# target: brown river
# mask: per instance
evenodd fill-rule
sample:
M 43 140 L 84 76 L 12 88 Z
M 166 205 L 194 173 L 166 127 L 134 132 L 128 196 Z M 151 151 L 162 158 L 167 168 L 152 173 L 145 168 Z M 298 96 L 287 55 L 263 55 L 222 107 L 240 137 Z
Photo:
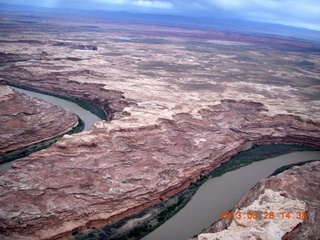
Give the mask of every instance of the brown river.
M 84 131 L 89 130 L 97 121 L 101 121 L 101 119 L 89 111 L 82 108 L 75 103 L 56 97 L 31 91 L 26 90 L 14 87 L 12 87 L 14 90 L 32 97 L 36 97 L 44 100 L 54 105 L 60 106 L 65 108 L 69 110 L 79 116 L 85 124 Z M 16 160 L 0 165 L 0 173 L 5 171 L 10 168 L 14 162 L 18 161 L 19 160 Z
M 305 151 L 290 153 L 256 162 L 236 170 L 223 174 L 222 176 L 210 179 L 203 184 L 185 207 L 159 227 L 141 240 L 162 240 L 166 239 L 175 240 L 184 240 L 199 233 L 205 228 L 209 227 L 213 223 L 218 220 L 222 211 L 229 211 L 242 199 L 248 190 L 254 186 L 260 179 L 265 178 L 272 174 L 276 169 L 288 164 L 311 160 L 320 160 L 320 151 Z
M 320 159 L 320 151 L 304 151 L 290 153 L 256 162 L 236 170 L 226 173 L 222 176 L 210 179 L 201 186 L 188 204 L 176 214 L 162 225 L 142 239 L 145 240 L 184 240 L 197 234 L 203 229 L 208 227 L 214 222 L 218 220 L 221 212 L 230 210 L 239 202 L 249 189 L 253 187 L 260 179 L 268 177 L 271 174 L 278 168 L 284 165 L 303 161 Z M 17 91 L 22 92 L 30 96 L 41 98 L 55 105 L 58 105 L 66 108 L 78 115 L 85 123 L 85 130 L 90 129 L 94 123 L 101 120 L 97 116 L 73 103 L 59 98 L 16 88 L 13 88 Z M 0 166 L 0 172 L 3 172 L 10 168 L 14 161 Z

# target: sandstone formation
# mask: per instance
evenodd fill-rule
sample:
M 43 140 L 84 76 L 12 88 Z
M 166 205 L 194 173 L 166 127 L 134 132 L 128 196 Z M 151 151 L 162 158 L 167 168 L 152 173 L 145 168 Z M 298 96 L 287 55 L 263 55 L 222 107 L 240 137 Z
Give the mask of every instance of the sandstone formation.
M 83 100 L 88 102 L 94 105 L 99 106 L 110 119 L 114 118 L 116 112 L 120 112 L 127 104 L 127 102 L 123 100 L 122 92 L 114 90 L 108 90 L 103 88 L 104 84 L 95 84 L 81 83 L 74 81 L 69 81 L 67 78 L 57 82 L 56 79 L 59 79 L 59 73 L 44 75 L 39 79 L 35 78 L 29 74 L 25 72 L 21 72 L 12 67 L 4 73 L 5 77 L 5 81 L 15 84 L 32 88 L 46 92 L 53 93 L 59 95 L 70 97 Z M 73 74 L 80 75 L 87 74 L 87 71 L 82 71 L 84 72 L 72 73 Z M 27 79 L 33 79 L 32 83 Z
M 54 106 L 42 100 L 36 98 L 32 98 L 17 92 L 0 82 L 0 154 L 19 149 L 23 147 L 49 139 L 67 132 L 69 131 L 79 123 L 76 115 L 60 107 Z
M 113 118 L 111 122 L 100 121 L 89 131 L 64 137 L 51 147 L 20 160 L 13 168 L 0 176 L 0 236 L 4 239 L 25 239 L 66 238 L 73 230 L 81 231 L 94 226 L 99 226 L 132 214 L 176 193 L 242 150 L 248 149 L 254 144 L 286 143 L 320 147 L 320 126 L 319 73 L 320 61 L 316 52 L 320 44 L 288 39 L 278 39 L 173 27 L 154 28 L 154 26 L 92 19 L 75 18 L 68 20 L 51 16 L 41 16 L 48 25 L 36 24 L 31 26 L 16 23 L 9 14 L 4 21 L 15 25 L 14 31 L 6 25 L 0 25 L 0 45 L 3 57 L 9 56 L 11 63 L 1 67 L 0 77 L 8 81 L 63 95 L 77 97 L 98 105 Z M 95 51 L 73 48 L 80 45 L 93 45 L 98 47 Z M 98 30 L 88 33 L 86 29 L 74 27 L 90 25 L 96 26 Z
M 255 212 L 260 214 L 259 219 L 250 219 L 243 217 L 240 219 L 228 219 L 220 220 L 203 233 L 196 238 L 199 240 L 233 239 L 264 239 L 268 240 L 287 239 L 295 240 L 304 239 L 317 239 L 320 234 L 320 199 L 318 194 L 320 187 L 320 161 L 308 163 L 300 167 L 295 167 L 270 178 L 261 180 L 253 189 L 251 189 L 241 201 L 232 211 L 244 213 Z M 269 213 L 274 212 L 275 217 L 271 219 L 270 215 L 266 218 L 264 213 Z
M 40 239 L 58 236 L 76 229 L 83 230 L 88 227 L 97 226 L 128 215 L 160 201 L 186 187 L 200 176 L 214 169 L 239 151 L 250 148 L 254 143 L 288 143 L 303 144 L 319 147 L 319 125 L 311 121 L 305 121 L 296 117 L 279 115 L 272 117 L 267 116 L 265 107 L 261 104 L 250 102 L 238 102 L 229 100 L 200 111 L 201 119 L 195 119 L 189 114 L 175 114 L 172 119 L 159 119 L 158 124 L 128 129 L 112 129 L 109 123 L 100 123 L 90 131 L 64 137 L 47 150 L 35 153 L 15 164 L 15 168 L 0 177 L 1 202 L 2 202 L 0 229 L 3 237 L 16 238 L 29 236 Z M 232 121 L 232 128 L 227 124 Z M 18 198 L 19 204 L 15 203 Z

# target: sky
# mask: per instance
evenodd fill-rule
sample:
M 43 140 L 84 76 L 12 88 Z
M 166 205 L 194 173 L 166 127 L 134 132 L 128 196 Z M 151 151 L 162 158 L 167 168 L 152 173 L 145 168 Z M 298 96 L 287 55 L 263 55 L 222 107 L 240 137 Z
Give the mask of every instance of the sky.
M 94 9 L 138 12 L 151 13 L 162 13 L 197 16 L 225 16 L 263 22 L 276 23 L 292 26 L 301 27 L 320 31 L 320 0 L 0 0 L 1 3 L 38 6 L 42 7 L 57 8 Z

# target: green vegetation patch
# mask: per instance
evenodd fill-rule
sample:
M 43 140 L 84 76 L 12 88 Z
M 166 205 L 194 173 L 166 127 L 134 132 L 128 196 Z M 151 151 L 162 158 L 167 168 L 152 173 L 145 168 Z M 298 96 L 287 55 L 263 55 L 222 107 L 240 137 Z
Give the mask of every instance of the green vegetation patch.
M 19 158 L 25 157 L 32 153 L 49 147 L 63 137 L 64 133 L 60 135 L 52 138 L 48 140 L 42 141 L 16 150 L 10 151 L 0 155 L 0 164 L 2 164 L 15 160 Z M 66 133 L 64 134 L 69 134 L 69 135 L 80 132 L 84 129 L 85 126 L 83 121 L 78 117 L 78 125 Z
M 191 183 L 188 188 L 171 197 L 167 200 L 159 203 L 142 211 L 139 213 L 100 228 L 91 229 L 90 232 L 74 234 L 74 237 L 70 240 L 83 240 L 87 239 L 96 240 L 104 239 L 113 240 L 136 240 L 141 238 L 151 232 L 175 214 L 187 204 L 202 184 L 210 178 L 218 177 L 228 172 L 250 164 L 256 161 L 260 161 L 266 159 L 297 151 L 307 151 L 318 150 L 313 148 L 293 145 L 254 145 L 251 149 L 241 152 L 222 165 L 218 168 L 194 183 Z M 134 221 L 134 225 L 127 223 Z
M 296 163 L 292 163 L 292 164 L 285 165 L 275 170 L 269 177 L 271 177 L 279 174 L 293 167 L 298 166 L 302 166 L 308 163 L 319 161 L 320 160 L 308 160 L 310 161 L 305 161 Z
M 52 96 L 56 97 L 69 101 L 76 103 L 79 106 L 89 111 L 97 116 L 101 119 L 104 120 L 108 120 L 108 116 L 107 115 L 102 109 L 95 105 L 83 100 L 76 97 L 73 97 L 65 96 L 49 92 L 44 91 L 29 87 L 21 85 L 14 83 L 8 82 L 10 81 L 3 80 L 7 85 L 23 89 L 35 92 Z

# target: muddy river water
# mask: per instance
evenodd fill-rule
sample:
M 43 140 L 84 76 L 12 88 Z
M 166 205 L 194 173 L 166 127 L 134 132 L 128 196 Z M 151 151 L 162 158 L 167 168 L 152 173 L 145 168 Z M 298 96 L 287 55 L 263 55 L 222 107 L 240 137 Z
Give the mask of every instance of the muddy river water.
M 320 151 L 305 151 L 303 152 L 295 152 L 256 162 L 236 170 L 226 173 L 222 176 L 210 179 L 201 186 L 188 204 L 175 215 L 158 228 L 142 239 L 145 240 L 161 240 L 166 239 L 175 240 L 186 239 L 197 234 L 203 229 L 208 227 L 219 218 L 221 211 L 227 211 L 231 209 L 237 204 L 250 188 L 254 186 L 260 179 L 268 177 L 271 174 L 278 168 L 284 165 L 303 161 L 320 159 Z M 56 97 L 15 88 L 16 91 L 22 92 L 30 96 L 41 98 L 55 105 L 58 105 L 66 108 L 78 115 L 85 123 L 85 130 L 90 129 L 94 123 L 100 120 L 97 116 L 73 103 Z M 0 167 L 9 169 L 13 162 L 0 166 Z
M 82 119 L 85 124 L 85 126 L 84 131 L 90 129 L 97 121 L 101 121 L 101 119 L 89 111 L 84 109 L 76 104 L 76 103 L 72 102 L 56 97 L 31 91 L 26 90 L 14 87 L 12 88 L 19 92 L 20 92 L 32 97 L 36 97 L 44 100 L 54 105 L 60 106 L 65 108 L 69 110 L 77 115 Z
M 222 176 L 210 179 L 203 184 L 185 207 L 159 227 L 141 240 L 161 240 L 165 239 L 180 240 L 184 240 L 197 234 L 203 229 L 209 227 L 211 224 L 219 219 L 221 211 L 229 211 L 242 199 L 248 190 L 254 186 L 260 179 L 265 178 L 272 174 L 276 169 L 282 166 L 303 161 L 320 159 L 320 151 L 305 151 L 290 153 L 256 162 L 236 170 L 226 173 Z
M 60 106 L 65 108 L 69 110 L 77 115 L 81 118 L 85 125 L 84 130 L 89 130 L 97 121 L 101 121 L 101 119 L 89 111 L 84 109 L 76 104 L 76 103 L 52 96 L 31 91 L 26 90 L 14 87 L 12 87 L 14 90 L 32 97 L 36 97 L 40 99 L 42 99 L 54 105 Z M 12 165 L 16 160 L 0 165 L 0 173 L 5 171 L 10 168 L 11 168 Z

